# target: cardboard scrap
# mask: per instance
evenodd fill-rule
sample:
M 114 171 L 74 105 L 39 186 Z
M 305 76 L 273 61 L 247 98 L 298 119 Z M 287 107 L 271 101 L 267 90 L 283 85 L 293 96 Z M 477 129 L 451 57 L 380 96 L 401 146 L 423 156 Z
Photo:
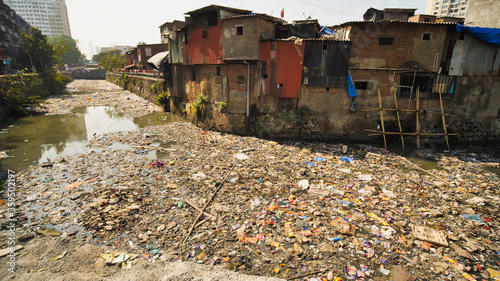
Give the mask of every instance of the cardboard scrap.
M 416 239 L 424 241 L 440 246 L 448 247 L 449 245 L 443 232 L 428 227 L 420 226 L 414 226 L 416 225 L 412 226 L 412 233 L 415 238 Z
M 417 276 L 413 275 L 409 272 L 404 269 L 403 267 L 399 266 L 395 266 L 392 272 L 392 273 L 390 281 L 413 281 L 417 279 Z

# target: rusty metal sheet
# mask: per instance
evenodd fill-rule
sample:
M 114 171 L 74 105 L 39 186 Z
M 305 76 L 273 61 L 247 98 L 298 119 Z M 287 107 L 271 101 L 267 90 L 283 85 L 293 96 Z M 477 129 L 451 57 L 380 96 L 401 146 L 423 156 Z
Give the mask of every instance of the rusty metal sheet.
M 461 76 L 498 76 L 500 68 L 500 47 L 490 44 L 485 43 L 467 34 L 463 40 L 458 40 L 454 48 L 449 71 L 450 75 Z
M 201 64 L 223 64 L 222 57 L 222 28 L 218 26 L 213 26 L 205 29 L 201 29 L 191 30 L 190 38 L 188 38 L 188 42 L 187 49 L 188 53 L 185 56 L 184 64 L 190 65 Z
M 351 42 L 325 41 L 305 41 L 304 69 L 303 82 L 306 85 L 328 87 L 345 87 L 350 59 L 351 47 Z

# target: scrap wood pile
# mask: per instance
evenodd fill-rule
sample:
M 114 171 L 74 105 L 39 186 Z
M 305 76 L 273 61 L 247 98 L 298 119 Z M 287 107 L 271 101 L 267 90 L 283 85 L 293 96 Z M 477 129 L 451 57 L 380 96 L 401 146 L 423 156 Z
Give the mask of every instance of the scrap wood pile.
M 32 168 L 18 176 L 25 189 L 23 202 L 24 232 L 51 226 L 81 238 L 91 237 L 93 243 L 113 245 L 119 251 L 157 262 L 183 260 L 202 264 L 223 266 L 248 274 L 304 279 L 311 278 L 333 280 L 391 278 L 395 280 L 452 280 L 492 280 L 500 277 L 500 254 L 498 230 L 499 177 L 485 169 L 493 164 L 459 160 L 459 155 L 448 154 L 439 158 L 439 170 L 425 170 L 404 158 L 370 146 L 353 146 L 344 154 L 339 144 L 288 142 L 282 144 L 255 138 L 204 132 L 189 124 L 176 123 L 135 132 L 109 134 L 91 141 L 91 148 L 104 150 L 61 159 L 51 164 Z M 176 143 L 167 150 L 165 158 L 154 161 L 143 156 L 144 151 L 158 149 L 150 145 L 155 142 Z M 107 146 L 118 142 L 141 148 L 139 150 L 105 150 Z M 107 254 L 105 258 L 112 260 L 118 257 Z

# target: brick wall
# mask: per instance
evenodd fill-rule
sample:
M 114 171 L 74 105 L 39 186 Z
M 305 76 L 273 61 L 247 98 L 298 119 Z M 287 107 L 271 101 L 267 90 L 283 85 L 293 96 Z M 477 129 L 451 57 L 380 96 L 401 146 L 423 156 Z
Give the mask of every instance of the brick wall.
M 434 52 L 438 54 L 438 61 L 440 62 L 444 51 L 446 36 L 448 25 L 437 24 L 433 24 L 374 22 L 367 22 L 365 23 L 355 23 L 350 30 L 350 38 L 352 43 L 351 64 L 352 67 L 365 67 L 398 68 L 404 65 L 410 61 L 417 61 L 420 67 L 432 71 L 435 58 Z M 393 43 L 390 45 L 379 45 L 379 38 L 393 38 Z M 424 34 L 429 34 L 431 40 L 423 40 Z

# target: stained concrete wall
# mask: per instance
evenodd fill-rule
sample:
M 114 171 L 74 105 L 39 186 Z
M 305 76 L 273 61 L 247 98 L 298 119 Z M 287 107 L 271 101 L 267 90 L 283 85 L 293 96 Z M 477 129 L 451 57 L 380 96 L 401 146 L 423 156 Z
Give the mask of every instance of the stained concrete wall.
M 152 77 L 141 76 L 137 75 L 127 75 L 127 83 L 124 83 L 123 80 L 124 74 L 118 73 L 112 73 L 108 72 L 106 75 L 106 80 L 113 83 L 118 85 L 156 104 L 156 97 L 164 91 L 168 91 L 164 79 L 160 79 Z M 153 84 L 155 85 L 153 88 Z
M 464 24 L 472 26 L 481 27 L 500 28 L 500 17 L 497 15 L 500 10 L 500 1 L 496 0 L 469 0 L 466 17 Z
M 275 30 L 274 23 L 271 21 L 266 21 L 255 16 L 253 17 L 248 17 L 225 19 L 223 22 L 222 43 L 223 47 L 223 60 L 259 60 L 259 40 L 269 38 L 273 38 Z M 242 28 L 242 34 L 238 36 L 237 31 L 238 27 Z

